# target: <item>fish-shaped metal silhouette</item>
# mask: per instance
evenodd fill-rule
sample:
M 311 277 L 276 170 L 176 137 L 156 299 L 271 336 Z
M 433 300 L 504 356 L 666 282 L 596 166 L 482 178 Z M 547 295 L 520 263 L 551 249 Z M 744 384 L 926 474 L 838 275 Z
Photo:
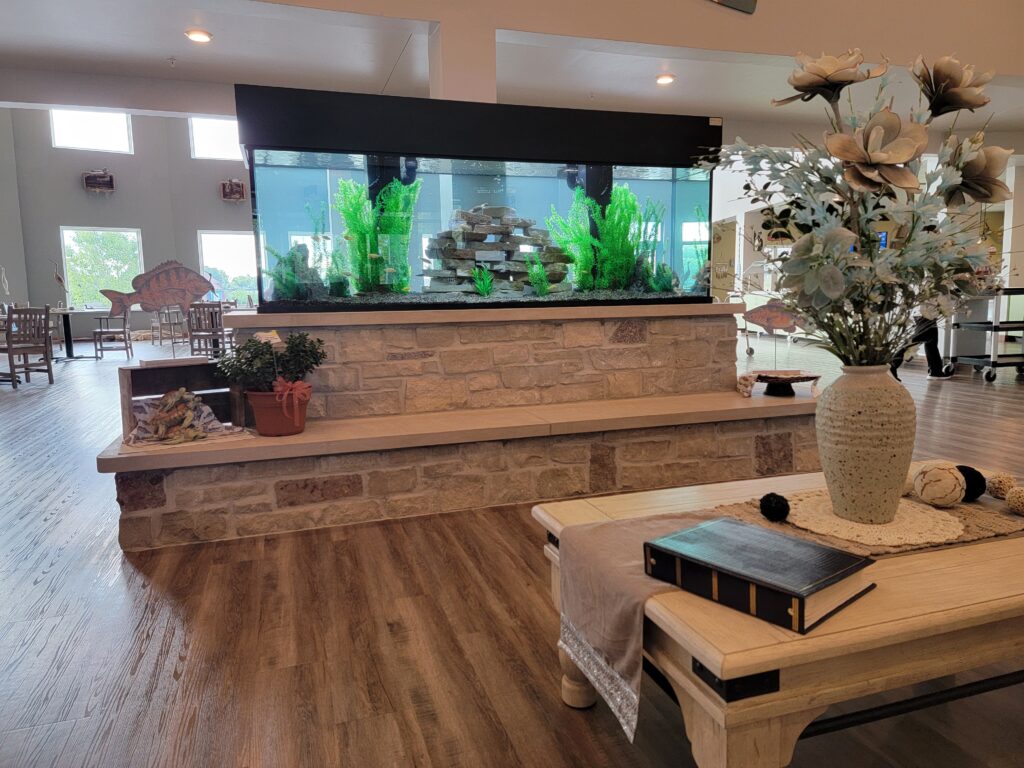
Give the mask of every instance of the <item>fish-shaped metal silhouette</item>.
M 176 261 L 167 261 L 149 271 L 137 275 L 132 281 L 133 292 L 128 294 L 109 289 L 99 291 L 111 301 L 110 316 L 120 316 L 130 309 L 131 305 L 138 304 L 145 311 L 154 312 L 165 306 L 179 306 L 183 313 L 188 313 L 189 305 L 214 289 L 210 281 L 197 272 Z
M 778 299 L 772 299 L 768 303 L 745 312 L 743 316 L 749 322 L 759 326 L 770 332 L 780 330 L 790 333 L 794 333 L 801 324 L 797 315 L 789 309 Z

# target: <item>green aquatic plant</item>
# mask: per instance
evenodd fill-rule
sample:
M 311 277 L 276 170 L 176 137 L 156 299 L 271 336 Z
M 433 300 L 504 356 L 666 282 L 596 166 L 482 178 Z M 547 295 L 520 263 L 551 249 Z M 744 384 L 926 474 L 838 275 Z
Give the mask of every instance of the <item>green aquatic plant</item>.
M 480 267 L 476 267 L 473 271 L 472 276 L 478 294 L 485 297 L 489 296 L 493 293 L 494 287 L 494 281 L 492 273 L 487 269 Z
M 649 200 L 643 205 L 626 184 L 613 187 L 609 203 L 604 209 L 594 200 L 586 196 L 582 188 L 577 187 L 567 216 L 563 218 L 553 209 L 547 223 L 553 239 L 573 260 L 576 289 L 582 291 L 597 289 L 621 290 L 629 288 L 634 282 L 640 260 L 654 260 L 665 209 L 661 203 Z
M 367 186 L 348 179 L 340 179 L 333 207 L 339 213 L 346 228 L 345 238 L 350 246 L 351 267 L 357 288 L 360 292 L 385 291 L 407 293 L 410 286 L 410 270 L 408 252 L 413 223 L 413 214 L 422 183 L 419 179 L 407 186 L 395 178 L 381 189 L 374 205 L 369 199 Z
M 572 259 L 573 269 L 573 277 L 577 290 L 584 291 L 594 290 L 594 266 L 596 241 L 591 232 L 591 220 L 592 210 L 597 208 L 596 202 L 587 197 L 582 187 L 575 187 L 573 199 L 566 217 L 562 217 L 552 204 L 551 214 L 545 221 L 554 242 Z
M 676 274 L 669 265 L 663 262 L 653 267 L 649 261 L 645 260 L 643 272 L 643 289 L 652 292 L 669 292 L 674 291 L 678 283 L 678 278 Z
M 267 273 L 273 283 L 273 300 L 306 300 L 322 295 L 324 286 L 321 278 L 317 271 L 309 265 L 309 248 L 304 244 L 298 244 L 289 249 L 287 253 L 282 254 L 271 246 L 266 246 L 266 250 L 273 260 Z
M 535 253 L 526 253 L 528 279 L 536 294 L 541 297 L 548 295 L 550 291 L 550 282 L 544 265 Z
M 385 258 L 384 271 L 395 270 L 387 281 L 390 292 L 407 293 L 410 287 L 410 268 L 408 254 L 413 222 L 413 215 L 422 184 L 419 178 L 410 184 L 404 184 L 398 179 L 393 179 L 379 192 L 375 209 L 377 217 L 376 228 L 378 236 L 378 252 Z
M 374 291 L 380 283 L 380 267 L 378 259 L 370 260 L 369 255 L 376 250 L 376 222 L 374 208 L 369 199 L 366 186 L 353 180 L 343 178 L 339 180 L 333 207 L 339 214 L 345 226 L 344 240 L 348 243 L 351 266 L 357 291 Z

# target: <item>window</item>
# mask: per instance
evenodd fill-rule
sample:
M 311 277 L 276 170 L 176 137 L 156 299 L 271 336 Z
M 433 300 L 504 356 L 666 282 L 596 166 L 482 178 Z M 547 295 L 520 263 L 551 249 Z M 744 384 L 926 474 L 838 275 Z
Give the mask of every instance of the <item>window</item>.
M 239 144 L 238 127 L 237 121 L 232 119 L 189 117 L 192 158 L 203 159 L 242 160 L 242 156 Z
M 61 236 L 64 264 L 64 276 L 68 291 L 68 305 L 79 309 L 110 308 L 110 301 L 100 293 L 100 289 L 110 289 L 127 294 L 132 292 L 131 280 L 143 270 L 140 229 L 107 229 L 72 227 L 61 227 Z
M 56 148 L 67 148 L 133 154 L 132 134 L 130 116 L 122 112 L 93 111 L 54 109 L 50 111 L 51 121 L 52 144 Z
M 199 231 L 199 243 L 202 271 L 213 283 L 215 292 L 219 300 L 225 301 L 236 300 L 241 308 L 247 306 L 250 297 L 254 305 L 257 301 L 256 272 L 256 255 L 254 235 L 250 232 Z

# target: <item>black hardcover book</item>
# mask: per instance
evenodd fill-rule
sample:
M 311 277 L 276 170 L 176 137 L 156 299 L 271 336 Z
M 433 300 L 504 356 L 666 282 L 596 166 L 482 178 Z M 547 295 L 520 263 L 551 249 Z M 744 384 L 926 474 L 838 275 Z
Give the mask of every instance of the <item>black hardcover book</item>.
M 688 529 L 645 543 L 645 570 L 649 576 L 674 584 L 687 591 L 794 631 L 804 634 L 875 587 L 864 570 L 874 560 L 728 518 L 718 518 Z

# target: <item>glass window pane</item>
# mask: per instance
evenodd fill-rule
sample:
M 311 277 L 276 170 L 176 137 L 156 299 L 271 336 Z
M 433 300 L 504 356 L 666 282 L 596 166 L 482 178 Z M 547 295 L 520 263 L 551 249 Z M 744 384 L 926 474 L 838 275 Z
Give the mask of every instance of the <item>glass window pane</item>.
M 61 231 L 64 261 L 64 274 L 68 292 L 68 305 L 79 309 L 98 308 L 110 308 L 110 301 L 100 293 L 101 289 L 110 289 L 127 294 L 132 292 L 131 280 L 142 271 L 142 257 L 139 230 L 105 230 L 62 227 Z
M 133 153 L 130 118 L 128 114 L 121 112 L 104 112 L 54 109 L 50 111 L 51 117 L 53 147 L 125 153 Z
M 232 119 L 206 118 L 198 118 L 192 117 L 190 121 L 190 128 L 193 158 L 206 159 L 242 160 L 239 142 L 237 121 Z
M 250 297 L 254 305 L 257 301 L 256 274 L 256 254 L 254 236 L 251 231 L 241 232 L 199 232 L 199 240 L 202 271 L 212 282 L 218 299 L 222 301 L 237 301 L 240 307 L 247 306 Z

